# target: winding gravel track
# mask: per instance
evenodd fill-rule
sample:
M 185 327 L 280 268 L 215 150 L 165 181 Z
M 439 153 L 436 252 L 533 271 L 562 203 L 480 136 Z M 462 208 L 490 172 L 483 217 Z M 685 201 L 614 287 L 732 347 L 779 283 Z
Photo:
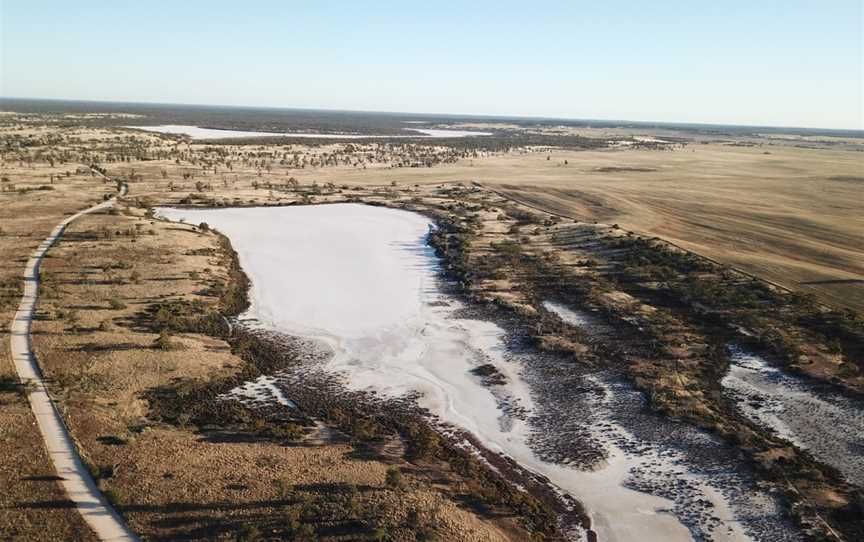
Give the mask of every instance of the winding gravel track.
M 113 206 L 116 197 L 84 210 L 63 220 L 39 246 L 28 261 L 24 273 L 24 289 L 21 301 L 10 325 L 10 342 L 13 361 L 19 378 L 29 391 L 28 398 L 50 458 L 68 496 L 99 539 L 103 541 L 138 541 L 137 537 L 130 531 L 121 517 L 105 499 L 79 457 L 72 439 L 55 405 L 50 397 L 31 347 L 31 325 L 37 302 L 39 269 L 43 257 L 48 250 L 64 232 L 68 224 L 81 216 Z M 120 191 L 120 195 L 124 195 L 126 191 L 125 184 Z

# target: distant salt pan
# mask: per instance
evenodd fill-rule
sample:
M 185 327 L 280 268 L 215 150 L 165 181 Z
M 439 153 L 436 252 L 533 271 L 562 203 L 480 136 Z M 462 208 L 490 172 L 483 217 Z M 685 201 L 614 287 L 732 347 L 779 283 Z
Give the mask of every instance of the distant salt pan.
M 408 129 L 413 132 L 418 132 L 423 135 L 406 134 L 402 135 L 382 135 L 309 133 L 250 131 L 204 128 L 188 125 L 160 125 L 156 126 L 123 126 L 127 128 L 160 133 L 180 135 L 187 135 L 195 139 L 224 139 L 262 137 L 289 137 L 319 139 L 357 139 L 402 137 L 419 138 L 438 138 L 483 136 L 492 135 L 488 132 L 479 132 L 460 130 L 423 129 Z
M 420 132 L 421 133 L 428 137 L 438 137 L 442 138 L 451 137 L 464 137 L 487 136 L 492 134 L 489 132 L 482 132 L 462 130 L 442 129 L 421 129 L 413 128 L 412 131 Z

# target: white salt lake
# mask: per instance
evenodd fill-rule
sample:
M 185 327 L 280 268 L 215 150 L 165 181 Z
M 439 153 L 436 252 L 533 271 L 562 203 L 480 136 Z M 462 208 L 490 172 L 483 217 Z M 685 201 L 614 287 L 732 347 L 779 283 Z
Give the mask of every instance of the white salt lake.
M 627 454 L 612 441 L 607 441 L 608 460 L 587 469 L 542 459 L 531 443 L 539 434 L 530 421 L 538 406 L 538 387 L 526 378 L 526 366 L 509 354 L 504 342 L 505 331 L 493 323 L 458 316 L 459 301 L 440 292 L 438 259 L 424 241 L 432 225 L 427 218 L 412 212 L 355 204 L 258 208 L 198 209 L 161 208 L 160 216 L 193 224 L 205 222 L 229 237 L 251 282 L 250 307 L 240 320 L 252 320 L 265 329 L 321 341 L 333 351 L 326 368 L 342 376 L 347 387 L 395 396 L 419 392 L 418 402 L 441 421 L 471 432 L 487 449 L 508 456 L 530 472 L 547 477 L 557 490 L 578 499 L 586 508 L 600 541 L 660 540 L 694 540 L 693 532 L 678 517 L 674 494 L 667 498 L 634 489 L 628 480 L 632 468 L 677 460 L 659 455 L 648 460 Z M 702 495 L 715 504 L 723 525 L 704 540 L 749 540 L 730 510 L 725 498 L 696 474 L 670 464 L 665 475 L 684 476 L 704 487 Z M 503 386 L 486 386 L 470 370 L 491 363 L 507 380 Z M 264 380 L 239 393 L 254 397 L 271 394 L 283 405 L 291 401 L 273 392 L 271 381 Z M 619 427 L 615 439 L 629 444 L 635 437 Z M 612 388 L 598 384 L 605 397 L 615 397 Z M 601 404 L 595 412 L 607 412 Z
M 194 139 L 208 140 L 213 139 L 247 138 L 256 137 L 289 137 L 319 139 L 354 139 L 406 137 L 415 138 L 439 138 L 488 136 L 492 133 L 475 131 L 440 129 L 424 129 L 414 128 L 406 129 L 409 133 L 396 135 L 366 134 L 335 134 L 304 132 L 282 132 L 248 131 L 205 128 L 188 125 L 158 125 L 156 126 L 123 126 L 127 128 L 160 133 L 180 135 L 187 135 Z

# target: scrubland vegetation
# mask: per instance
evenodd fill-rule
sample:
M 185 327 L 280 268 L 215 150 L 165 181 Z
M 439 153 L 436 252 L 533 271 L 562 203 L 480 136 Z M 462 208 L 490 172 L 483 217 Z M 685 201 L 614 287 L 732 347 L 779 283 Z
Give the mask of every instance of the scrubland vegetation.
M 100 200 L 126 182 L 130 192 L 113 211 L 89 216 L 72 225 L 43 264 L 39 320 L 34 323 L 34 344 L 39 362 L 80 449 L 101 489 L 137 532 L 155 539 L 555 540 L 561 537 L 557 517 L 564 507 L 545 487 L 487 456 L 481 461 L 442 434 L 411 401 L 393 401 L 347 392 L 321 374 L 289 389 L 298 409 L 252 406 L 224 396 L 240 384 L 308 361 L 313 354 L 303 342 L 250 331 L 230 321 L 246 307 L 247 281 L 227 240 L 207 225 L 173 224 L 153 218 L 154 205 L 227 206 L 290 205 L 352 201 L 415 210 L 433 218 L 439 227 L 429 239 L 462 297 L 507 322 L 508 330 L 538 350 L 572 358 L 572 362 L 620 369 L 656 412 L 707 429 L 737 448 L 763 481 L 782 493 L 786 509 L 814 539 L 856 539 L 864 535 L 864 496 L 835 471 L 741 416 L 720 390 L 719 381 L 729 365 L 728 342 L 750 345 L 780 367 L 820 380 L 833 392 L 859 396 L 864 390 L 864 321 L 857 310 L 777 285 L 649 236 L 601 221 L 607 201 L 601 201 L 579 221 L 557 205 L 560 194 L 525 198 L 525 189 L 476 182 L 475 170 L 494 174 L 498 163 L 525 175 L 522 159 L 543 161 L 558 171 L 577 167 L 578 149 L 614 148 L 619 138 L 527 134 L 444 142 L 225 142 L 218 145 L 112 128 L 104 119 L 88 124 L 36 113 L 25 117 L 3 117 L 0 135 L 3 169 L 0 215 L 0 246 L 7 257 L 0 273 L 0 315 L 10 319 L 21 293 L 20 272 L 29 253 L 65 215 Z M 0 525 L 0 535 L 32 537 L 37 523 L 59 538 L 90 536 L 54 481 L 10 364 L 0 364 L 0 434 L 17 437 L 0 460 L 0 480 L 10 489 L 0 502 L 11 511 Z M 549 298 L 592 310 L 611 332 L 596 335 L 570 326 L 542 306 Z M 625 152 L 661 153 L 686 152 L 675 145 L 646 144 Z M 481 368 L 477 374 L 493 383 L 500 375 Z

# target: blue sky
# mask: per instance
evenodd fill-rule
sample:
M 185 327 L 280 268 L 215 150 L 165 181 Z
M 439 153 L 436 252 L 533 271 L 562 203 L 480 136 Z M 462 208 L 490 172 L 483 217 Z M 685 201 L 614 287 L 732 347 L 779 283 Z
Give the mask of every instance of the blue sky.
M 864 119 L 864 0 L 784 1 L 661 1 L 467 2 L 189 1 L 85 1 L 0 0 L 0 96 L 447 113 L 518 115 L 659 121 L 728 123 L 863 129 Z

